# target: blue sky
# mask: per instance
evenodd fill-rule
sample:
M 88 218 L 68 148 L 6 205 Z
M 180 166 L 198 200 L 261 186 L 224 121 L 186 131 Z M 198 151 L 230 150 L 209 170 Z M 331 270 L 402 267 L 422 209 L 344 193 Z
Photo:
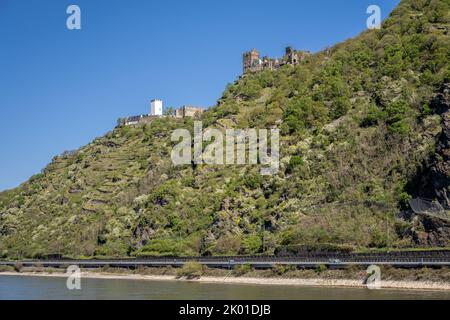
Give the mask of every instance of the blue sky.
M 176 107 L 185 104 L 212 106 L 220 96 L 227 83 L 235 81 L 241 71 L 242 52 L 255 47 L 265 54 L 275 57 L 281 57 L 285 46 L 291 45 L 296 48 L 317 51 L 356 35 L 365 29 L 367 16 L 366 9 L 371 3 L 381 6 L 383 19 L 398 4 L 399 0 L 348 0 L 344 1 L 324 0 L 307 1 L 293 0 L 278 1 L 232 0 L 168 0 L 162 1 L 140 0 L 0 0 L 0 113 L 1 125 L 0 190 L 16 187 L 46 166 L 54 156 L 79 147 L 113 129 L 119 117 L 149 112 L 149 103 L 152 98 L 162 98 L 166 106 Z M 82 29 L 70 31 L 66 27 L 66 9 L 71 3 L 81 7 Z

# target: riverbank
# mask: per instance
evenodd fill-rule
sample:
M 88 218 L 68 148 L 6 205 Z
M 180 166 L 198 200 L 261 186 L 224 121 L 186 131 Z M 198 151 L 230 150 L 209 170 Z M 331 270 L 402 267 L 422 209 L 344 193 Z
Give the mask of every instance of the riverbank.
M 221 277 L 205 276 L 195 279 L 189 279 L 182 278 L 180 279 L 173 275 L 153 275 L 131 274 L 120 274 L 114 273 L 84 271 L 81 275 L 82 278 L 91 279 L 128 280 L 145 281 L 178 281 L 207 283 L 259 285 L 305 286 L 330 287 L 343 287 L 362 288 L 366 287 L 363 280 L 349 279 L 323 279 L 317 278 L 313 279 L 287 278 L 264 278 L 242 277 Z M 443 282 L 425 281 L 403 281 L 381 280 L 381 289 L 400 289 L 429 290 L 450 291 L 450 282 L 442 281 Z M 48 277 L 55 277 L 66 278 L 67 274 L 60 272 L 56 273 L 40 272 L 0 272 L 0 276 Z

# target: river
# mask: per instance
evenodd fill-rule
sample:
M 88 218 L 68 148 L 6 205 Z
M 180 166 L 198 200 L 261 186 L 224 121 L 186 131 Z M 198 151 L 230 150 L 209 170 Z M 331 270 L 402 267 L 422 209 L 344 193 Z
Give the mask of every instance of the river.
M 219 284 L 195 283 L 171 281 L 116 280 L 106 279 L 82 279 L 81 290 L 70 291 L 66 287 L 66 278 L 10 276 L 0 275 L 0 300 L 87 300 L 98 299 L 103 300 L 107 299 L 160 300 L 273 300 L 281 299 L 286 300 L 327 300 L 344 299 L 372 300 L 385 299 L 391 300 L 404 299 L 443 299 L 450 300 L 450 292 L 407 290 L 372 290 L 361 288 L 330 288 L 269 285 L 227 284 Z

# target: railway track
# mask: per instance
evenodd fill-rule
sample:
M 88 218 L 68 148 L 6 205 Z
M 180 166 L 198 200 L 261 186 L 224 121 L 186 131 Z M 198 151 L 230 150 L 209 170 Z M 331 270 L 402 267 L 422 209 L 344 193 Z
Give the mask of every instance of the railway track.
M 28 267 L 36 266 L 51 267 L 66 267 L 70 265 L 75 265 L 86 268 L 108 267 L 125 267 L 129 268 L 138 267 L 164 267 L 171 266 L 178 267 L 182 266 L 189 261 L 194 261 L 209 267 L 233 268 L 234 266 L 248 264 L 258 268 L 269 268 L 278 265 L 291 265 L 299 267 L 316 267 L 320 265 L 325 265 L 331 267 L 340 267 L 355 265 L 367 266 L 370 265 L 386 265 L 404 267 L 429 267 L 450 266 L 450 251 L 412 251 L 408 252 L 368 253 L 353 254 L 337 253 L 308 254 L 285 256 L 237 256 L 215 257 L 159 257 L 115 259 L 94 259 L 88 260 L 70 259 L 66 259 L 7 261 L 0 261 L 0 265 L 6 265 L 13 266 L 19 263 L 23 266 Z

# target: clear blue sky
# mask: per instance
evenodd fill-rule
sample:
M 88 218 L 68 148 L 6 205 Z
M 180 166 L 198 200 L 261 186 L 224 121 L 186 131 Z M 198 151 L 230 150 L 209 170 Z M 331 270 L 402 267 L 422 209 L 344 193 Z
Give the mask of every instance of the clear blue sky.
M 231 0 L 167 0 L 163 1 L 133 0 L 0 0 L 0 113 L 1 125 L 0 190 L 15 187 L 46 166 L 54 156 L 66 150 L 76 149 L 111 130 L 119 117 L 149 112 L 150 98 L 162 98 L 167 106 L 190 104 L 210 106 L 219 98 L 226 84 L 235 80 L 241 71 L 242 52 L 255 47 L 263 54 L 281 57 L 285 46 L 291 45 L 296 48 L 317 51 L 356 35 L 365 29 L 367 5 L 376 4 L 381 7 L 384 19 L 400 0 L 316 0 L 312 1 L 290 0 L 279 1 Z M 82 11 L 82 30 L 69 31 L 66 27 L 66 8 L 71 4 L 79 5 Z

